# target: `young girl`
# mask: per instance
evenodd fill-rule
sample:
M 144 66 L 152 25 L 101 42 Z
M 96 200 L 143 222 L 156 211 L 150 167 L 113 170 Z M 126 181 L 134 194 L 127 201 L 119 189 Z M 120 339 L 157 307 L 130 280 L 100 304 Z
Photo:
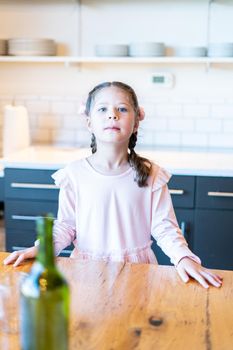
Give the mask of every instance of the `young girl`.
M 135 91 L 129 86 L 120 82 L 106 82 L 97 86 L 89 93 L 85 109 L 88 128 L 92 135 L 91 143 L 92 155 L 84 159 L 75 161 L 53 174 L 56 184 L 60 187 L 58 216 L 54 224 L 54 241 L 55 251 L 57 255 L 73 241 L 74 247 L 71 257 L 109 261 L 121 261 L 135 263 L 158 263 L 151 247 L 151 234 L 165 253 L 169 256 L 183 281 L 187 282 L 190 276 L 197 280 L 203 287 L 208 288 L 209 284 L 219 288 L 222 283 L 221 277 L 202 267 L 199 258 L 190 251 L 184 238 L 178 226 L 167 185 L 170 175 L 163 168 L 136 154 L 134 149 L 137 141 L 137 132 L 140 120 L 144 118 L 143 110 L 139 106 Z M 38 249 L 34 247 L 12 253 L 5 260 L 5 264 L 14 263 L 15 267 L 27 258 L 35 257 Z

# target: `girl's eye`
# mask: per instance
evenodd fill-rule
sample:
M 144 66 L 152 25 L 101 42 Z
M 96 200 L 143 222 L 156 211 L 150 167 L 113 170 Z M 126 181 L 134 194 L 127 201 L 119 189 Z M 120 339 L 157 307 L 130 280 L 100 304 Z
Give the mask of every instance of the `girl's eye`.
M 97 110 L 100 112 L 106 112 L 107 110 L 107 108 L 105 107 L 101 107 Z
M 118 111 L 123 113 L 127 112 L 127 108 L 125 107 L 120 107 L 119 106 Z

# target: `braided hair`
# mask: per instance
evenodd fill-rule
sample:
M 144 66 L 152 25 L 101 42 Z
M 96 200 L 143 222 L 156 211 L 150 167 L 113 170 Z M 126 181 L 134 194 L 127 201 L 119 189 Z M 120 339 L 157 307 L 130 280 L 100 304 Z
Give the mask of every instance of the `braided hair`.
M 134 149 L 136 145 L 137 139 L 137 131 L 131 134 L 129 141 L 128 148 L 129 149 L 128 156 L 128 161 L 130 165 L 135 171 L 135 180 L 139 187 L 143 187 L 147 186 L 147 180 L 149 175 L 152 167 L 152 163 L 147 159 L 138 155 Z M 112 82 L 105 82 L 100 84 L 96 86 L 89 92 L 85 108 L 85 115 L 89 116 L 93 101 L 97 93 L 104 88 L 113 86 L 121 89 L 128 93 L 132 102 L 136 117 L 139 117 L 140 113 L 140 109 L 138 104 L 138 100 L 134 90 L 128 85 L 121 82 L 116 81 Z M 96 139 L 94 134 L 92 134 L 90 146 L 93 154 L 97 151 L 97 146 Z

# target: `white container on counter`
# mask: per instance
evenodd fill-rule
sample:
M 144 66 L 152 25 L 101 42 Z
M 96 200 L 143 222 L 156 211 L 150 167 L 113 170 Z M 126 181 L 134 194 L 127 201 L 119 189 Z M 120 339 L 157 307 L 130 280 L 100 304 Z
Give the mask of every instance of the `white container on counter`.
M 3 128 L 3 156 L 6 156 L 16 151 L 20 150 L 29 146 L 30 144 L 30 140 L 29 119 L 27 109 L 23 106 L 18 106 L 6 105 L 4 109 Z

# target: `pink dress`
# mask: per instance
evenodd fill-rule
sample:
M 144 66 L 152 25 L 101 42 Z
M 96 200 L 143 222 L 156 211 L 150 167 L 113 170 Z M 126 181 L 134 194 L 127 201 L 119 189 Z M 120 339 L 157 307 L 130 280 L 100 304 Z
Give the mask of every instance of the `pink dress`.
M 190 251 L 184 238 L 178 226 L 167 185 L 170 175 L 167 171 L 153 163 L 152 172 L 147 182 L 149 186 L 140 188 L 134 180 L 135 174 L 134 170 L 130 168 L 120 175 L 104 175 L 96 171 L 89 163 L 86 158 L 72 162 L 52 175 L 56 184 L 60 187 L 58 215 L 54 225 L 54 242 L 56 255 L 73 241 L 75 247 L 70 257 L 77 257 L 83 259 L 94 259 L 98 260 L 140 263 L 158 263 L 151 247 L 151 235 L 156 239 L 157 243 L 170 258 L 172 263 L 176 265 L 182 257 L 188 256 L 200 264 L 200 259 Z

